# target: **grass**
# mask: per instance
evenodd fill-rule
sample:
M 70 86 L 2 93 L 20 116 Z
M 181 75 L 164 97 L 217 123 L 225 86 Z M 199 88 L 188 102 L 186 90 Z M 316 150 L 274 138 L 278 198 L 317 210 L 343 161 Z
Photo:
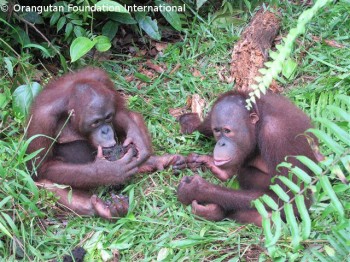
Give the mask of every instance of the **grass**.
M 37 191 L 24 168 L 24 159 L 20 154 L 26 151 L 24 142 L 19 139 L 23 134 L 20 121 L 11 115 L 10 103 L 1 113 L 0 171 L 0 259 L 15 260 L 22 257 L 26 260 L 44 261 L 61 257 L 77 246 L 82 246 L 88 250 L 86 261 L 105 261 L 118 257 L 122 261 L 257 261 L 260 254 L 264 254 L 262 230 L 252 225 L 241 225 L 231 221 L 211 222 L 198 219 L 191 214 L 190 208 L 182 206 L 177 200 L 176 189 L 181 178 L 186 175 L 193 175 L 193 171 L 185 170 L 176 175 L 170 170 L 158 172 L 147 175 L 136 175 L 125 187 L 122 192 L 129 195 L 131 205 L 128 216 L 112 223 L 96 218 L 83 218 L 61 211 L 55 204 L 55 200 L 51 194 L 44 191 Z M 183 41 L 169 44 L 162 57 L 157 58 L 153 63 L 164 63 L 168 69 L 139 90 L 135 81 L 127 82 L 125 77 L 138 71 L 139 65 L 145 62 L 144 58 L 130 58 L 116 54 L 110 60 L 94 65 L 104 67 L 127 96 L 130 109 L 142 113 L 151 134 L 156 154 L 173 153 L 187 154 L 191 152 L 206 154 L 211 153 L 213 143 L 203 138 L 197 133 L 190 135 L 181 135 L 175 119 L 169 112 L 169 108 L 179 108 L 185 105 L 188 96 L 196 94 L 205 99 L 209 108 L 211 102 L 221 93 L 233 89 L 233 84 L 228 84 L 220 80 L 217 73 L 222 69 L 228 76 L 231 52 L 234 42 L 239 37 L 242 27 L 228 26 L 222 29 L 215 28 L 208 23 L 198 22 L 190 24 Z M 313 22 L 304 36 L 296 46 L 292 58 L 299 63 L 294 79 L 283 79 L 286 95 L 313 118 L 322 113 L 322 107 L 317 111 L 322 93 L 349 93 L 350 57 L 348 31 L 350 27 L 349 9 L 341 2 L 334 7 L 330 7 Z M 283 23 L 282 32 L 286 32 L 293 26 L 302 7 L 286 3 L 283 7 Z M 328 46 L 323 43 L 312 40 L 313 35 L 337 41 L 348 46 L 340 49 Z M 285 239 L 278 244 L 287 252 L 292 252 L 289 246 L 290 239 Z M 220 183 L 208 172 L 197 171 L 204 177 L 214 183 Z M 102 188 L 97 191 L 104 197 L 108 194 L 108 189 Z M 192 74 L 191 69 L 197 69 L 203 77 L 196 77 Z M 170 74 L 179 62 L 181 67 L 174 73 Z M 10 84 L 8 78 L 4 77 L 3 85 Z M 234 182 L 230 181 L 225 184 L 230 187 Z M 326 103 L 332 102 L 328 95 Z M 4 117 L 8 110 L 10 118 Z M 315 223 L 317 230 L 322 231 Z

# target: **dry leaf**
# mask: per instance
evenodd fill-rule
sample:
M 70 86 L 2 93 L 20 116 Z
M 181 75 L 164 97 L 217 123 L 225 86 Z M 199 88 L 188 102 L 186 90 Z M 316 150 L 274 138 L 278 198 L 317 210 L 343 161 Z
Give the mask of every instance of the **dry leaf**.
M 339 43 L 334 40 L 326 40 L 328 39 L 323 40 L 319 37 L 315 36 L 312 36 L 312 39 L 317 42 L 321 42 L 322 41 L 329 46 L 337 48 L 343 48 L 346 46 L 344 45 Z
M 200 71 L 195 68 L 191 68 L 193 69 L 190 71 L 192 71 L 192 75 L 195 77 L 202 77 L 202 75 Z
M 139 50 L 139 52 L 137 54 L 138 57 L 144 57 L 146 55 L 147 51 L 148 50 Z
M 169 114 L 176 118 L 184 114 L 184 112 L 185 114 L 188 108 L 186 105 L 185 107 L 179 108 L 170 108 L 169 110 Z
M 164 72 L 164 69 L 158 65 L 157 65 L 153 63 L 149 60 L 144 64 L 149 68 L 152 69 L 158 73 L 160 73 L 160 74 Z
M 188 96 L 186 100 L 186 105 L 184 107 L 178 108 L 173 108 L 169 109 L 169 114 L 175 117 L 176 118 L 177 118 L 182 115 L 188 112 L 188 111 L 191 107 L 192 103 L 192 97 L 190 96 Z
M 159 52 L 155 49 L 157 48 L 152 48 L 152 49 L 148 51 L 148 55 L 152 57 L 155 57 L 158 53 Z
M 192 97 L 190 96 L 188 96 L 186 100 L 186 107 L 189 108 L 191 107 L 192 101 Z
M 43 80 L 44 72 L 40 70 L 35 70 L 35 73 L 33 77 L 33 81 L 39 82 L 40 84 L 41 80 L 42 78 Z
M 283 90 L 274 79 L 273 79 L 269 87 L 270 90 L 274 93 L 279 93 L 283 91 Z
M 126 76 L 125 79 L 126 82 L 130 82 L 134 80 L 135 78 L 135 76 L 133 75 L 128 75 L 130 76 Z
M 205 100 L 201 98 L 200 97 L 198 94 L 194 94 L 192 97 L 192 101 L 191 108 L 192 113 L 197 113 L 200 119 L 203 120 L 203 109 L 205 105 Z
M 139 81 L 137 85 L 136 86 L 138 90 L 139 88 L 139 90 L 148 85 L 147 84 L 147 83 Z
M 141 64 L 138 68 L 138 72 L 147 76 L 148 78 L 153 79 L 155 78 L 155 76 L 154 72 L 151 71 L 144 68 L 143 69 Z
M 157 42 L 155 45 L 156 50 L 159 52 L 160 52 L 166 49 L 168 45 L 167 43 L 163 43 Z
M 169 75 L 170 75 L 176 72 L 181 66 L 181 64 L 179 63 L 177 63 L 174 68 L 170 71 Z

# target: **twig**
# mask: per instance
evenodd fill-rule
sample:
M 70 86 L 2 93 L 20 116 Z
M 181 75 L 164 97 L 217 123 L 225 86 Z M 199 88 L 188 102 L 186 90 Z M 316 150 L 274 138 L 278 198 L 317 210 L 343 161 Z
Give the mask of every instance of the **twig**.
M 14 14 L 15 18 L 16 18 L 28 25 L 34 29 L 48 44 L 50 46 L 56 51 L 56 53 L 61 55 L 60 51 L 55 47 L 41 31 L 32 23 L 31 23 L 23 18 L 19 16 L 15 13 Z

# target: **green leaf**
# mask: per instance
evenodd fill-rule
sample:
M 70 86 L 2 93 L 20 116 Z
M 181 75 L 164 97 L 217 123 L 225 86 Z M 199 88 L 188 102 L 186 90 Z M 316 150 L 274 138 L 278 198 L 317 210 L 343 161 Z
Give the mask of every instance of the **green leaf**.
M 262 227 L 264 232 L 265 238 L 265 247 L 269 247 L 273 241 L 273 235 L 271 229 L 271 222 L 270 218 L 264 218 L 263 216 L 262 223 Z
M 68 23 L 65 29 L 65 39 L 67 39 L 71 34 L 73 30 L 73 25 L 72 23 Z
M 302 239 L 305 240 L 309 238 L 311 230 L 311 220 L 309 215 L 308 210 L 305 204 L 305 200 L 303 195 L 296 195 L 295 200 L 297 208 L 299 212 L 300 217 L 302 220 Z
M 110 249 L 121 250 L 129 249 L 129 248 L 133 246 L 132 243 L 122 242 L 118 242 L 120 243 L 114 243 L 109 246 Z
M 59 32 L 63 27 L 66 23 L 66 17 L 64 16 L 60 18 L 57 24 L 57 32 Z
M 2 200 L 0 202 L 0 208 L 2 208 L 6 203 L 10 202 L 13 198 L 12 196 L 8 196 L 6 197 Z
M 11 33 L 12 37 L 19 43 L 23 46 L 31 43 L 30 39 L 27 33 L 22 29 L 18 27 L 16 27 Z
M 196 6 L 197 10 L 201 8 L 203 5 L 204 4 L 209 0 L 197 0 L 196 2 Z
M 276 193 L 279 198 L 285 202 L 288 202 L 290 198 L 278 184 L 275 184 L 270 186 L 271 190 L 272 190 Z
M 298 167 L 294 167 L 290 169 L 293 174 L 297 176 L 300 180 L 304 181 L 306 184 L 310 184 L 312 181 L 312 179 L 310 175 L 305 172 L 305 171 Z
M 319 140 L 325 143 L 327 147 L 328 147 L 334 152 L 337 154 L 341 154 L 343 153 L 345 149 L 335 141 L 327 134 L 324 131 L 312 128 L 308 130 L 313 133 Z
M 313 173 L 317 175 L 321 175 L 322 171 L 322 168 L 320 167 L 313 161 L 307 157 L 305 156 L 296 156 L 295 158 L 310 169 Z M 306 183 L 308 184 L 311 183 L 311 177 L 304 171 L 302 174 L 301 170 L 300 172 L 296 166 L 292 171 L 301 179 Z
M 182 23 L 180 17 L 178 13 L 173 11 L 169 11 L 163 10 L 166 8 L 162 8 L 161 11 L 161 13 L 167 21 L 172 27 L 178 31 L 181 31 L 182 29 Z M 164 2 L 162 1 L 156 0 L 155 3 L 159 6 L 164 6 L 164 7 L 168 6 L 170 7 L 169 10 L 172 6 L 173 5 Z
M 134 19 L 132 17 L 129 13 L 107 13 L 107 17 L 108 17 L 113 20 L 121 23 L 122 24 L 137 24 L 137 21 Z
M 122 5 L 114 1 L 108 0 L 101 0 L 94 5 L 97 7 L 99 7 L 105 9 L 104 12 L 112 12 L 125 13 L 129 13 L 126 8 Z
M 321 118 L 314 119 L 321 123 L 325 126 L 329 128 L 339 139 L 349 146 L 350 146 L 350 135 L 344 130 L 336 124 L 327 119 Z
M 75 13 L 70 13 L 65 16 L 71 20 L 79 20 L 80 19 L 79 15 L 78 15 Z
M 10 77 L 13 77 L 13 65 L 9 57 L 4 57 L 4 61 L 6 66 L 6 68 L 8 72 Z
M 328 256 L 333 257 L 335 257 L 335 250 L 331 247 L 327 245 L 325 245 L 324 248 Z
M 19 231 L 12 219 L 7 213 L 2 213 L 3 218 L 5 219 L 7 223 L 10 227 L 12 231 L 15 235 L 18 235 L 19 233 Z
M 300 191 L 300 187 L 286 177 L 284 176 L 278 176 L 278 179 L 282 181 L 293 193 L 296 193 Z
M 96 43 L 95 45 L 96 49 L 101 52 L 104 52 L 110 49 L 111 47 L 111 43 L 108 37 L 106 36 L 99 36 L 95 38 L 92 40 Z
M 258 199 L 254 200 L 253 202 L 260 215 L 264 218 L 268 218 L 269 215 L 267 211 L 262 202 Z
M 339 258 L 339 256 L 346 257 L 348 258 L 350 253 L 350 250 L 349 245 L 347 245 L 345 241 L 349 239 L 348 238 L 347 236 L 339 237 L 340 230 L 335 229 L 334 231 L 334 229 L 332 230 L 334 235 L 328 235 L 326 238 L 327 240 L 337 252 L 336 257 Z M 349 259 L 345 260 L 348 261 L 348 260 Z
M 136 77 L 142 81 L 147 83 L 151 82 L 151 79 L 145 75 L 141 73 L 135 72 L 134 75 Z
M 72 20 L 71 22 L 72 24 L 82 26 L 83 25 L 83 21 L 81 20 Z
M 53 14 L 50 19 L 50 26 L 52 26 L 56 24 L 60 17 L 60 12 L 53 12 Z
M 269 56 L 273 59 L 271 60 L 276 60 L 278 56 L 278 53 L 274 51 L 270 51 L 269 54 Z
M 4 233 L 5 234 L 11 239 L 12 239 L 12 236 L 6 227 L 0 222 L 0 232 Z
M 333 205 L 338 212 L 341 217 L 344 217 L 345 213 L 344 214 L 344 209 L 342 205 L 334 191 L 330 182 L 327 176 L 324 175 L 320 177 L 320 183 L 323 189 L 331 199 Z
M 335 96 L 335 98 L 342 101 L 349 106 L 350 106 L 350 96 L 348 96 L 343 94 L 339 94 Z
M 279 239 L 282 233 L 282 221 L 281 216 L 279 211 L 274 211 L 271 216 L 271 218 L 273 222 L 275 225 L 275 234 L 271 240 L 271 243 L 269 244 L 276 244 Z
M 291 232 L 292 240 L 292 245 L 295 250 L 298 247 L 300 243 L 300 238 L 299 234 L 298 225 L 296 219 L 296 217 L 293 211 L 293 207 L 292 204 L 288 203 L 287 202 L 284 206 L 284 209 L 287 223 Z
M 25 12 L 22 14 L 24 19 L 33 24 L 44 24 L 44 21 L 40 14 L 36 12 Z
M 36 44 L 26 44 L 28 45 L 24 45 L 23 48 L 36 48 L 42 51 L 43 52 L 49 57 L 51 56 L 49 51 L 44 47 L 40 45 Z
M 40 84 L 36 82 L 33 82 L 28 85 L 22 85 L 16 88 L 16 89 L 12 95 L 13 97 L 13 109 L 16 114 L 20 114 L 24 116 L 27 116 L 29 112 L 29 109 L 33 101 L 33 100 L 36 96 L 41 90 L 42 88 Z
M 64 56 L 60 54 L 59 56 L 60 58 L 61 67 L 62 66 L 65 73 L 68 72 L 68 66 L 66 60 Z
M 119 26 L 119 22 L 113 21 L 114 20 L 110 20 L 103 26 L 102 31 L 102 33 L 103 35 L 108 37 L 110 41 L 111 40 L 115 37 L 115 36 L 118 30 Z
M 265 194 L 266 195 L 263 195 L 261 199 L 273 210 L 277 210 L 278 209 L 278 205 L 275 201 L 274 199 L 273 199 L 269 196 Z
M 212 24 L 214 28 L 225 28 L 229 26 L 235 25 L 236 26 L 242 25 L 244 23 L 242 19 L 237 18 L 230 13 L 228 11 L 228 13 L 217 16 L 212 22 L 211 24 Z
M 5 106 L 9 101 L 8 97 L 4 94 L 2 93 L 0 93 L 0 109 L 4 109 Z
M 18 153 L 18 159 L 23 159 L 23 158 L 26 153 L 27 149 L 29 145 L 35 138 L 43 136 L 46 137 L 46 136 L 39 134 L 38 134 L 31 137 L 24 142 L 20 148 L 19 152 Z M 44 149 L 42 148 L 34 152 L 27 156 L 25 157 L 28 158 L 28 156 L 34 156 L 41 152 Z M 52 139 L 51 137 L 50 139 Z
M 71 62 L 74 62 L 80 58 L 88 52 L 94 47 L 95 43 L 88 38 L 84 37 L 77 37 L 72 43 L 70 47 L 70 50 Z
M 81 37 L 87 35 L 86 32 L 86 31 L 83 27 L 79 26 L 74 26 L 74 29 L 73 30 L 76 37 Z
M 175 240 L 170 242 L 169 245 L 172 248 L 184 248 L 194 246 L 201 243 L 205 243 L 207 241 L 203 241 L 203 239 L 183 239 L 179 240 Z
M 327 108 L 328 109 L 332 112 L 338 116 L 339 116 L 345 120 L 345 121 L 350 122 L 350 114 L 344 110 L 336 106 L 332 105 L 328 105 Z M 347 98 L 350 100 L 350 97 Z
M 289 58 L 283 65 L 282 69 L 282 73 L 284 77 L 288 79 L 292 78 L 292 76 L 296 70 L 297 66 L 297 64 L 293 59 Z
M 160 40 L 161 38 L 161 36 L 159 32 L 157 22 L 156 20 L 152 20 L 151 18 L 152 17 L 139 15 L 140 16 L 136 17 L 140 27 L 141 28 L 152 38 L 156 40 Z

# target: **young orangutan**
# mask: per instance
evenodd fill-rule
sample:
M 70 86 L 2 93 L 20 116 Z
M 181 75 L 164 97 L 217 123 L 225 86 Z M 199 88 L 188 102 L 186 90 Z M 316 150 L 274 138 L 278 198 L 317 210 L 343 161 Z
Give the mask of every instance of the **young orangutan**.
M 278 196 L 269 188 L 273 183 L 271 179 L 278 174 L 276 167 L 288 157 L 288 161 L 311 175 L 313 174 L 308 168 L 291 156 L 300 155 L 306 156 L 312 160 L 317 161 L 313 152 L 306 138 L 303 134 L 307 129 L 311 128 L 310 120 L 305 114 L 285 98 L 279 95 L 270 93 L 258 100 L 251 110 L 246 110 L 246 100 L 249 96 L 245 93 L 232 91 L 221 96 L 216 102 L 204 122 L 200 122 L 198 115 L 194 114 L 186 114 L 180 117 L 181 129 L 183 133 L 190 133 L 196 130 L 208 136 L 213 136 L 217 142 L 212 156 L 206 156 L 194 154 L 189 155 L 186 162 L 192 169 L 203 165 L 209 168 L 218 179 L 225 181 L 236 174 L 241 190 L 235 190 L 212 184 L 197 175 L 193 177 L 185 177 L 181 180 L 178 190 L 178 199 L 185 205 L 192 204 L 192 212 L 207 219 L 217 221 L 226 217 L 231 218 L 241 223 L 254 223 L 261 226 L 262 219 L 257 210 L 252 207 L 252 201 L 265 194 L 270 195 L 278 203 Z M 310 192 L 307 193 L 305 200 L 306 207 L 310 207 Z M 281 168 L 279 176 L 288 176 L 288 170 Z M 281 186 L 286 191 L 286 187 L 278 178 L 273 182 Z M 179 169 L 183 165 L 173 167 Z M 295 205 L 294 212 L 298 214 Z
M 123 216 L 128 212 L 128 199 L 124 197 L 112 197 L 113 203 L 106 203 L 95 195 L 91 195 L 88 190 L 99 186 L 123 184 L 136 173 L 147 172 L 162 169 L 184 158 L 176 155 L 151 156 L 152 150 L 150 137 L 142 117 L 137 113 L 128 110 L 125 105 L 125 101 L 116 90 L 112 82 L 104 71 L 96 68 L 87 68 L 78 72 L 66 75 L 51 82 L 47 86 L 36 98 L 32 106 L 30 114 L 30 122 L 27 134 L 28 138 L 38 134 L 39 136 L 32 140 L 26 152 L 29 154 L 42 149 L 33 161 L 28 164 L 29 169 L 36 172 L 34 178 L 38 185 L 55 193 L 59 198 L 59 202 L 80 215 L 97 215 L 107 219 Z M 118 141 L 124 146 L 119 147 L 120 157 L 114 157 L 107 154 L 117 146 Z M 63 189 L 54 185 L 53 183 L 67 185 L 73 189 L 71 200 L 69 196 L 69 189 Z M 105 157 L 111 158 L 109 162 Z

